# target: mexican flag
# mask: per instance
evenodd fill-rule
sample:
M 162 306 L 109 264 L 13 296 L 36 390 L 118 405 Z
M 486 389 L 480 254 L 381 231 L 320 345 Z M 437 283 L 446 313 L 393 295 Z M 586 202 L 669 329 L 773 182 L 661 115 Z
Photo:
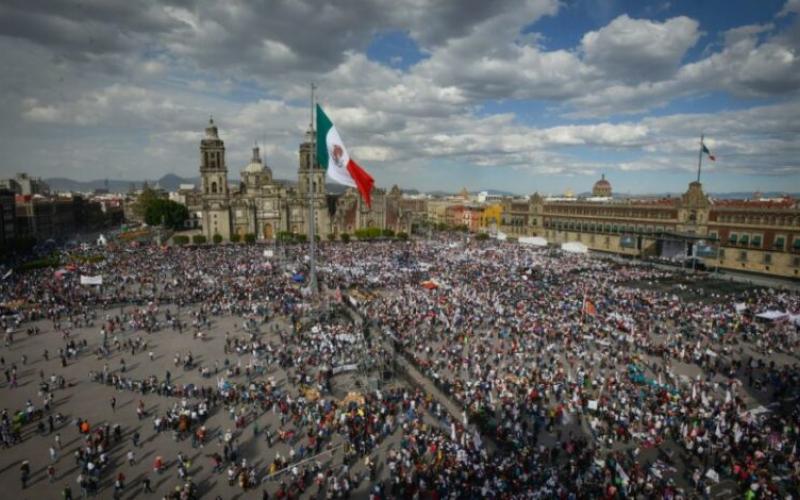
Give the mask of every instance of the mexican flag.
M 712 155 L 710 151 L 705 144 L 701 142 L 702 150 L 703 153 L 707 154 L 708 158 L 713 161 L 716 159 L 714 155 Z
M 357 188 L 368 207 L 371 207 L 371 193 L 375 180 L 350 157 L 334 125 L 318 104 L 316 108 L 317 126 L 317 160 L 320 166 L 326 170 L 326 178 L 336 183 Z

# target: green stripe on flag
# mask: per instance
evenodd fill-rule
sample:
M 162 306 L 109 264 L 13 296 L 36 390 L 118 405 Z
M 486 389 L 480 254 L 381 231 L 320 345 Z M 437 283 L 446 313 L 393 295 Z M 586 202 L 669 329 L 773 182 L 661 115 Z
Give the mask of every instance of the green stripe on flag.
M 317 156 L 317 164 L 323 169 L 327 170 L 329 162 L 327 139 L 327 135 L 329 131 L 333 126 L 332 122 L 324 112 L 321 107 L 317 104 L 316 108 L 317 120 L 316 142 Z

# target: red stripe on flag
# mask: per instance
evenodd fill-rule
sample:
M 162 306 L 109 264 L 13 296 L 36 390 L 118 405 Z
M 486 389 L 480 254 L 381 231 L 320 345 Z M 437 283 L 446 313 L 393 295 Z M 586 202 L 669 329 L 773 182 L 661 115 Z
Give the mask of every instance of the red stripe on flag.
M 715 161 L 715 156 L 710 154 L 708 154 L 709 159 L 713 161 Z
M 355 182 L 361 195 L 368 207 L 371 207 L 371 193 L 374 183 L 374 179 L 364 170 L 351 159 L 347 165 L 347 170 Z

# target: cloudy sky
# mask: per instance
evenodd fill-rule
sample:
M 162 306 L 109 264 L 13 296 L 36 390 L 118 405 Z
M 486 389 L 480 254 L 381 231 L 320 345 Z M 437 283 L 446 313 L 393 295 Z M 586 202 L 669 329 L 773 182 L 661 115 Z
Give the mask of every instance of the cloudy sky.
M 0 101 L 3 111 L 0 117 L 0 176 L 22 171 L 46 177 L 61 176 L 76 179 L 155 179 L 165 174 L 198 175 L 198 141 L 211 114 L 221 130 L 232 178 L 246 165 L 252 145 L 259 141 L 277 178 L 295 178 L 298 145 L 309 122 L 309 81 L 319 85 L 318 97 L 356 159 L 376 178 L 378 185 L 426 189 L 494 188 L 518 193 L 584 191 L 604 172 L 619 193 L 683 191 L 696 172 L 700 133 L 718 161 L 704 163 L 703 181 L 708 191 L 800 191 L 800 0 L 494 0 L 265 0 L 261 2 L 233 0 L 4 0 L 0 6 Z

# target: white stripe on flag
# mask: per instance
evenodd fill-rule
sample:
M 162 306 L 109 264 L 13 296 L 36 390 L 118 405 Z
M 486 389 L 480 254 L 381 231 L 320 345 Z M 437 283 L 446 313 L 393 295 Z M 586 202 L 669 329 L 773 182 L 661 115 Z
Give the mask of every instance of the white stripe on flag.
M 326 135 L 326 143 L 328 151 L 329 164 L 327 166 L 326 174 L 329 179 L 337 183 L 354 187 L 358 187 L 347 170 L 347 166 L 350 160 L 349 155 L 337 131 L 335 126 L 332 126 Z M 341 149 L 338 163 L 335 159 L 334 151 L 337 144 Z

